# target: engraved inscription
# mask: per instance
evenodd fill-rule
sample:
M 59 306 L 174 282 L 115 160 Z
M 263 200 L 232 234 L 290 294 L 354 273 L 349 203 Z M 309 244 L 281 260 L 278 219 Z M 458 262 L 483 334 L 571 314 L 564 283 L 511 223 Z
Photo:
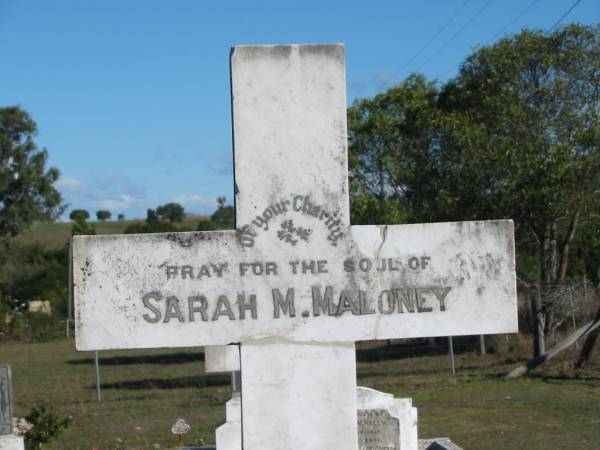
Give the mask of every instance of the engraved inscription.
M 248 224 L 241 226 L 237 233 L 240 244 L 245 247 L 254 247 L 255 239 L 259 232 L 270 230 L 272 223 L 275 219 L 285 215 L 294 214 L 309 218 L 317 219 L 322 225 L 321 229 L 326 235 L 332 246 L 337 246 L 338 241 L 346 236 L 342 231 L 340 212 L 328 210 L 325 206 L 314 203 L 308 195 L 292 195 L 288 198 L 283 198 L 267 207 Z M 280 228 L 277 232 L 277 236 L 280 240 L 293 246 L 302 241 L 309 242 L 309 238 L 313 230 L 302 226 L 295 226 L 293 221 L 289 218 L 278 223 Z
M 291 260 L 286 263 L 273 261 L 207 262 L 198 265 L 162 263 L 158 267 L 162 270 L 167 281 L 174 279 L 183 280 L 191 287 L 189 293 L 183 298 L 161 291 L 146 292 L 142 297 L 142 319 L 149 324 L 247 320 L 258 319 L 261 304 L 272 301 L 272 319 L 304 319 L 312 317 L 377 315 L 442 313 L 447 310 L 451 286 L 415 286 L 389 281 L 390 285 L 381 285 L 379 291 L 369 291 L 360 288 L 328 285 L 325 278 L 337 264 L 337 270 L 347 273 L 365 273 L 389 272 L 402 280 L 407 272 L 421 273 L 430 269 L 431 255 L 378 259 L 362 258 L 331 262 L 325 259 L 307 259 Z M 242 278 L 267 277 L 275 281 L 285 276 L 296 276 L 302 283 L 295 286 L 285 285 L 272 288 L 270 296 L 242 290 L 231 292 L 202 292 L 202 280 L 223 277 L 231 267 L 233 274 Z M 325 279 L 319 284 L 320 276 Z
M 142 319 L 147 323 L 192 322 L 205 322 L 223 320 L 245 320 L 258 318 L 258 304 L 264 301 L 272 301 L 273 309 L 272 319 L 297 317 L 296 310 L 301 311 L 299 318 L 326 316 L 340 317 L 346 315 L 373 315 L 443 313 L 447 310 L 447 299 L 452 287 L 409 287 L 391 288 L 372 293 L 365 290 L 314 285 L 307 288 L 299 289 L 292 287 L 271 289 L 271 300 L 260 297 L 256 294 L 243 291 L 232 293 L 223 293 L 210 296 L 196 293 L 191 294 L 184 299 L 157 291 L 146 293 L 141 300 L 143 307 Z M 299 304 L 299 292 L 305 294 L 302 298 L 311 300 L 309 304 Z
M 359 450 L 400 450 L 400 442 L 399 419 L 392 417 L 387 410 L 382 409 L 357 410 L 358 420 L 358 438 Z

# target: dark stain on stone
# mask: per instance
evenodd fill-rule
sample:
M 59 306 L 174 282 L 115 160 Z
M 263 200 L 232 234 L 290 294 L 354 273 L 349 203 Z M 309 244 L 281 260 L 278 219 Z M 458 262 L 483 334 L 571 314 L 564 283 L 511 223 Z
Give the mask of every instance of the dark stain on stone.
M 204 241 L 210 241 L 212 238 L 206 233 L 199 232 L 197 233 L 187 234 L 184 236 L 178 233 L 168 233 L 165 238 L 185 248 L 190 248 L 195 242 Z

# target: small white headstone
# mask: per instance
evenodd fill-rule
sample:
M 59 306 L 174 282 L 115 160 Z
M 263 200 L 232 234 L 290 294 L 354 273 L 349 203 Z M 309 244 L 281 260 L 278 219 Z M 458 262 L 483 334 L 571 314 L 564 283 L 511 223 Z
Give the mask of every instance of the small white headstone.
M 393 395 L 364 387 L 357 387 L 358 424 L 359 450 L 418 450 L 418 432 L 417 409 L 412 406 L 412 400 L 408 398 L 396 399 Z
M 205 347 L 204 351 L 205 371 L 208 373 L 231 372 L 238 371 L 240 370 L 240 361 L 239 346 L 235 345 L 231 345 L 227 346 L 211 346 Z
M 51 305 L 49 301 L 38 300 L 28 301 L 28 311 L 33 312 L 40 313 L 38 314 L 52 315 L 52 310 Z

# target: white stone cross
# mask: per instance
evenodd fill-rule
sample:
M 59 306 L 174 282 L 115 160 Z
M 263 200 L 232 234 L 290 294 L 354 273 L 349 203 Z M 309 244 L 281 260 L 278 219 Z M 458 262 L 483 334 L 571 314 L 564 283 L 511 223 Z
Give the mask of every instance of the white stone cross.
M 231 66 L 237 231 L 176 233 L 116 236 L 74 236 L 73 259 L 77 349 L 82 350 L 198 346 L 239 343 L 242 374 L 243 449 L 357 450 L 355 341 L 360 340 L 516 332 L 517 326 L 513 229 L 511 221 L 499 221 L 350 227 L 347 167 L 346 109 L 344 48 L 340 45 L 294 45 L 286 46 L 240 46 L 232 49 Z

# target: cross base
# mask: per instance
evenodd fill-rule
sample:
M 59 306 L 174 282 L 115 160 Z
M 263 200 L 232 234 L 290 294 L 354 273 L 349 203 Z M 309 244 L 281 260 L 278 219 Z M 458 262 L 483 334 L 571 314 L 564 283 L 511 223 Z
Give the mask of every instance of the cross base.
M 294 343 L 282 340 L 269 339 L 259 341 L 245 342 L 240 346 L 242 377 L 242 404 L 243 446 L 244 450 L 276 449 L 281 450 L 313 450 L 334 449 L 357 450 L 357 420 L 355 343 Z

